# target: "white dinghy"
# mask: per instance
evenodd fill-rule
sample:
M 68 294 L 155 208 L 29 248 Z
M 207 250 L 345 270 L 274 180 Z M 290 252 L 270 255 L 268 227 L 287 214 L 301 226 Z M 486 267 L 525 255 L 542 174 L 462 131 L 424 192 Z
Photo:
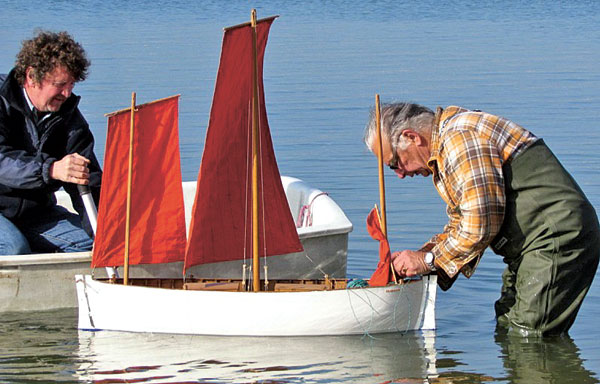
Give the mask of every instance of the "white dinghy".
M 292 216 L 296 218 L 298 235 L 304 249 L 303 252 L 273 256 L 269 261 L 269 275 L 274 279 L 317 279 L 327 275 L 333 278 L 342 279 L 346 277 L 348 236 L 352 229 L 352 225 L 342 210 L 330 196 L 299 179 L 283 175 L 281 179 Z M 0 256 L 0 313 L 52 310 L 77 307 L 77 296 L 73 281 L 74 275 L 89 274 L 92 252 L 77 252 L 75 253 L 59 253 Z M 180 278 L 183 267 L 183 261 L 168 263 L 138 265 L 130 271 L 132 278 Z M 240 264 L 229 261 L 212 263 L 190 267 L 190 273 L 197 276 L 213 276 L 217 278 L 234 278 L 240 275 Z M 196 182 L 187 181 L 182 184 L 185 208 L 186 225 L 188 228 L 196 189 Z M 69 197 L 65 191 L 58 191 L 56 195 L 58 204 L 75 213 Z M 104 268 L 97 268 L 94 272 L 95 278 L 107 278 Z
M 435 328 L 435 307 L 436 280 L 434 276 L 427 276 L 420 280 L 393 286 L 346 289 L 333 287 L 328 290 L 313 290 L 290 292 L 273 291 L 269 292 L 258 292 L 183 290 L 119 285 L 96 281 L 89 276 L 78 276 L 79 304 L 79 328 L 87 330 L 113 330 L 139 332 L 209 335 L 244 336 L 303 336 L 368 334 Z M 289 288 L 283 284 L 282 289 Z
M 94 267 L 125 266 L 123 279 L 104 280 L 82 275 L 76 276 L 80 329 L 186 334 L 248 336 L 296 336 L 339 335 L 390 332 L 435 328 L 436 277 L 432 275 L 379 286 L 349 287 L 346 280 L 325 275 L 322 279 L 273 279 L 267 269 L 274 255 L 293 254 L 302 255 L 307 249 L 301 242 L 290 209 L 290 195 L 286 195 L 276 163 L 266 115 L 262 77 L 262 65 L 269 29 L 275 17 L 256 21 L 254 10 L 251 22 L 226 29 L 216 87 L 188 235 L 185 239 L 177 138 L 177 97 L 137 106 L 133 97 L 131 108 L 110 115 L 101 200 L 123 203 L 100 206 L 98 230 L 92 263 Z M 172 262 L 183 259 L 183 279 L 135 279 L 128 276 L 129 265 Z M 239 264 L 239 278 L 222 278 L 190 272 L 196 266 L 217 262 L 234 262 Z M 125 139 L 123 125 L 130 120 L 130 150 L 117 148 Z M 143 139 L 134 139 L 133 131 L 152 129 Z M 124 172 L 124 152 L 129 154 L 128 177 Z M 315 226 L 316 208 L 311 218 Z M 125 188 L 121 181 L 129 179 Z

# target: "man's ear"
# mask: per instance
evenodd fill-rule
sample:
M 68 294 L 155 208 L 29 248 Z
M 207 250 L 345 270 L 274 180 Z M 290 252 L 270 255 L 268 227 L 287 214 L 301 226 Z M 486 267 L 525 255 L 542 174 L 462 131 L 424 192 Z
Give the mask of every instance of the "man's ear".
M 402 135 L 404 138 L 413 142 L 418 146 L 422 145 L 425 141 L 423 139 L 420 134 L 413 130 L 409 129 L 405 129 L 402 133 Z
M 30 87 L 37 85 L 37 81 L 36 81 L 34 73 L 34 69 L 32 67 L 28 67 L 26 70 L 25 77 L 25 85 L 29 86 Z

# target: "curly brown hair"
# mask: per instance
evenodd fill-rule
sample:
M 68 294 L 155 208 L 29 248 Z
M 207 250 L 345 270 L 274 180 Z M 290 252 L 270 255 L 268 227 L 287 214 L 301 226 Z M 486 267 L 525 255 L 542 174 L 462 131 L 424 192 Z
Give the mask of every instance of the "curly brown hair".
M 58 66 L 64 66 L 76 81 L 84 81 L 88 73 L 88 69 L 91 63 L 87 58 L 83 47 L 78 43 L 65 31 L 56 33 L 42 30 L 41 29 L 33 39 L 23 41 L 21 50 L 17 55 L 17 59 L 15 63 L 15 77 L 20 84 L 24 86 L 25 80 L 26 72 L 29 67 L 33 68 L 33 74 L 36 82 L 41 83 L 47 73 L 51 72 Z

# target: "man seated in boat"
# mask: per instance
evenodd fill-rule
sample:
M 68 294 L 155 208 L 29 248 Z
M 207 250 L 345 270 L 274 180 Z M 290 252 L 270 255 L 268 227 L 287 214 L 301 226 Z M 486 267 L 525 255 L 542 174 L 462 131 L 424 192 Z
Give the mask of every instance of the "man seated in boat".
M 90 63 L 83 48 L 66 32 L 57 33 L 41 31 L 31 39 L 24 41 L 18 54 L 15 66 L 8 75 L 0 75 L 0 255 L 54 252 L 72 252 L 90 250 L 92 246 L 91 230 L 82 201 L 78 194 L 76 184 L 89 185 L 98 201 L 101 176 L 101 169 L 93 151 L 94 139 L 87 123 L 78 108 L 79 97 L 72 93 L 75 83 L 85 79 Z M 61 186 L 67 191 L 80 217 L 57 205 L 54 194 Z
M 392 261 L 396 271 L 402 276 L 412 276 L 437 270 L 439 285 L 446 291 L 461 272 L 468 278 L 472 275 L 484 251 L 488 246 L 504 257 L 507 267 L 503 274 L 502 294 L 495 307 L 499 330 L 511 329 L 522 335 L 538 335 L 566 333 L 572 324 L 595 275 L 600 254 L 600 232 L 595 210 L 577 184 L 541 139 L 522 127 L 502 117 L 453 106 L 436 112 L 417 104 L 395 103 L 381 108 L 383 161 L 402 179 L 416 175 L 426 176 L 433 175 L 433 182 L 438 192 L 447 204 L 449 222 L 442 233 L 434 237 L 418 251 L 406 250 L 392 254 Z M 365 133 L 365 142 L 372 151 L 375 134 L 375 118 L 371 118 Z

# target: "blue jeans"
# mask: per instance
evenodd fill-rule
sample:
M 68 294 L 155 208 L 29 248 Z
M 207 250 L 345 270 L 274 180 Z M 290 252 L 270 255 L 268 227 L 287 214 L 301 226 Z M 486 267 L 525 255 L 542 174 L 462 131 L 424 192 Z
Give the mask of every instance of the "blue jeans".
M 17 219 L 11 221 L 0 214 L 0 255 L 10 255 L 36 253 L 71 252 L 87 251 L 92 249 L 93 241 L 82 228 L 79 216 L 68 211 L 64 207 L 57 206 L 45 209 L 40 213 Z

